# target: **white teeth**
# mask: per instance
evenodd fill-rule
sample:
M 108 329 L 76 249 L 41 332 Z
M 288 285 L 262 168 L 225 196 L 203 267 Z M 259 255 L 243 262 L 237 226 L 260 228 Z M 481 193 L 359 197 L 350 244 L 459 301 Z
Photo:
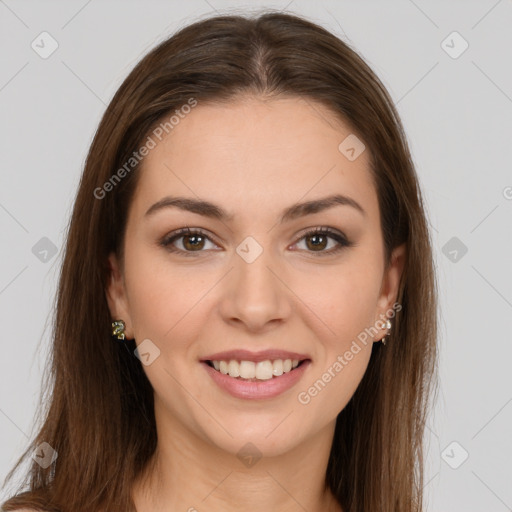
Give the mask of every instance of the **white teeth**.
M 288 372 L 297 367 L 300 361 L 297 359 L 292 360 L 288 359 L 285 360 L 280 359 L 272 361 L 268 360 L 256 362 L 243 360 L 239 362 L 235 360 L 225 361 L 212 361 L 214 368 L 221 373 L 235 378 L 240 377 L 244 379 L 249 379 L 268 380 Z
M 281 360 L 277 360 L 273 362 L 273 375 L 275 376 L 279 376 L 283 374 L 283 361 Z
M 251 361 L 243 361 L 237 366 L 239 366 L 239 376 L 246 379 L 255 378 L 255 363 Z M 234 364 L 232 365 L 237 365 L 237 361 L 230 361 Z M 236 376 L 230 374 L 231 378 L 232 377 Z
M 228 374 L 228 363 L 225 361 L 220 361 L 220 372 L 223 374 Z
M 255 377 L 260 380 L 267 380 L 273 378 L 273 365 L 271 361 L 267 360 L 265 361 L 259 361 L 256 365 Z
M 240 376 L 240 367 L 236 361 L 232 360 L 231 360 L 228 365 L 228 371 L 229 375 L 233 377 L 237 377 Z

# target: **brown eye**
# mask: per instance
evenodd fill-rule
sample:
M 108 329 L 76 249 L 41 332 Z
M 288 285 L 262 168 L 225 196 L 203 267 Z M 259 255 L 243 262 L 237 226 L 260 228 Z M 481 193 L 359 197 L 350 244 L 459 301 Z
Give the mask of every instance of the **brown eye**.
M 354 245 L 352 242 L 348 241 L 344 235 L 327 227 L 321 227 L 308 232 L 297 242 L 299 243 L 304 239 L 307 252 L 312 252 L 317 253 L 318 256 L 327 256 L 336 253 L 346 247 L 350 247 Z
M 186 248 L 184 249 L 193 251 L 199 249 L 199 250 L 204 247 L 205 239 L 202 235 L 194 234 L 190 235 L 186 235 L 182 236 L 183 240 L 183 246 Z
M 328 237 L 322 234 L 315 234 L 313 235 L 309 235 L 306 237 L 306 244 L 308 248 L 314 251 L 319 250 L 324 250 L 328 243 Z
M 187 256 L 194 255 L 191 253 L 199 253 L 206 252 L 205 248 L 208 249 L 205 245 L 209 242 L 214 248 L 216 246 L 205 233 L 200 230 L 193 230 L 189 228 L 183 228 L 165 237 L 161 240 L 160 245 L 166 248 L 168 251 L 178 253 Z

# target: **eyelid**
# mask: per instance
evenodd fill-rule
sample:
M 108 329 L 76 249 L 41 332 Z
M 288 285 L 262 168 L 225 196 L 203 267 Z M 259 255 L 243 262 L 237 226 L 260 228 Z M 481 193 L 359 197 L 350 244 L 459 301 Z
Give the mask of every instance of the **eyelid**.
M 208 252 L 203 250 L 199 251 L 185 251 L 178 249 L 173 246 L 173 243 L 183 237 L 189 235 L 197 235 L 202 236 L 218 246 L 218 244 L 215 240 L 215 237 L 205 230 L 201 228 L 192 228 L 188 227 L 180 228 L 170 233 L 165 235 L 158 243 L 162 247 L 170 252 L 178 253 L 182 254 L 186 256 L 193 255 L 196 253 Z
M 337 229 L 326 226 L 316 226 L 314 227 L 306 228 L 300 232 L 299 237 L 297 241 L 301 240 L 303 238 L 308 235 L 319 233 L 331 235 L 336 235 L 344 239 L 344 241 L 348 242 L 348 239 L 343 232 Z
M 317 226 L 319 227 L 306 228 L 299 237 L 292 245 L 296 245 L 305 238 L 317 234 L 322 234 L 334 240 L 337 244 L 335 247 L 328 250 L 316 251 L 304 251 L 308 254 L 322 257 L 337 254 L 343 249 L 351 247 L 355 245 L 355 243 L 349 240 L 345 234 L 337 229 L 326 226 Z
M 291 246 L 294 246 L 308 236 L 312 236 L 316 234 L 322 234 L 336 241 L 337 246 L 326 251 L 305 251 L 306 253 L 315 254 L 319 256 L 327 256 L 337 253 L 343 249 L 356 245 L 348 239 L 342 231 L 326 226 L 318 226 L 311 228 L 305 228 Z M 187 235 L 198 235 L 204 237 L 216 245 L 218 245 L 214 237 L 205 230 L 201 228 L 191 228 L 187 226 L 176 230 L 166 235 L 160 240 L 159 245 L 170 252 L 177 253 L 187 256 L 192 256 L 196 253 L 210 252 L 205 250 L 193 251 L 186 251 L 173 247 L 173 242 Z

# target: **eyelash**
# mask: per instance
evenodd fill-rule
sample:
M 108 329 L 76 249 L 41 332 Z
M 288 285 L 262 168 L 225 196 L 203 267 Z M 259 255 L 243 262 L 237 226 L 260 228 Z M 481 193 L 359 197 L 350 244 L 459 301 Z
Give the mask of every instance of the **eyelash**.
M 351 247 L 355 244 L 349 241 L 346 237 L 328 227 L 321 226 L 313 229 L 303 234 L 301 238 L 295 243 L 297 243 L 305 238 L 320 234 L 322 235 L 326 235 L 334 240 L 338 243 L 338 246 L 327 251 L 306 251 L 321 256 L 327 256 L 337 253 L 347 247 Z M 202 236 L 211 241 L 210 237 L 203 231 L 199 229 L 192 229 L 187 227 L 176 231 L 166 236 L 161 240 L 159 245 L 165 248 L 170 252 L 175 253 L 180 253 L 186 256 L 193 256 L 197 253 L 205 252 L 204 250 L 194 251 L 185 251 L 172 246 L 173 242 L 185 236 L 198 235 Z

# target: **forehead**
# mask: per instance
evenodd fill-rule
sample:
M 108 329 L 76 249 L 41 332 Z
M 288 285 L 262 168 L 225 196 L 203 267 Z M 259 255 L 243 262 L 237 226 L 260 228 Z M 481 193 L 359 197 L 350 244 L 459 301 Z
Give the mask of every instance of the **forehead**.
M 263 205 L 287 206 L 290 202 L 312 199 L 337 192 L 351 196 L 371 213 L 377 208 L 377 200 L 369 167 L 369 153 L 364 149 L 356 159 L 347 158 L 347 141 L 357 152 L 361 151 L 363 141 L 358 142 L 350 126 L 321 104 L 312 100 L 295 97 L 266 100 L 254 97 L 245 97 L 229 103 L 199 103 L 187 114 L 181 116 L 143 160 L 140 177 L 132 207 L 140 212 L 167 194 L 178 194 L 204 198 L 223 205 L 229 210 L 241 207 L 245 210 L 260 213 Z

